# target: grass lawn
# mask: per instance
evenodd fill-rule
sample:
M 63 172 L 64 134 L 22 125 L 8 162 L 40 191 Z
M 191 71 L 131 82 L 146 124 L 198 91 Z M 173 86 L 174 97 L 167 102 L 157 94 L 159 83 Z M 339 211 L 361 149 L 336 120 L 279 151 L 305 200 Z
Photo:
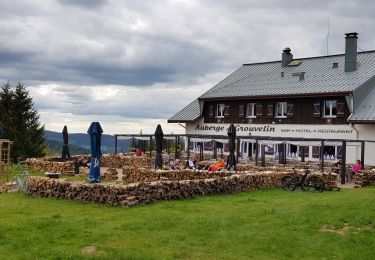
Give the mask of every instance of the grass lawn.
M 308 192 L 287 192 L 279 189 L 248 192 L 233 195 L 201 197 L 193 199 L 174 201 L 162 201 L 147 205 L 128 208 L 121 208 L 52 199 L 33 198 L 21 193 L 0 194 L 0 255 L 8 259 L 84 259 L 88 258 L 107 259 L 254 259 L 375 259 L 375 202 L 375 186 L 356 190 L 343 190 L 339 192 L 324 192 L 319 194 Z M 322 226 L 328 231 L 323 233 Z

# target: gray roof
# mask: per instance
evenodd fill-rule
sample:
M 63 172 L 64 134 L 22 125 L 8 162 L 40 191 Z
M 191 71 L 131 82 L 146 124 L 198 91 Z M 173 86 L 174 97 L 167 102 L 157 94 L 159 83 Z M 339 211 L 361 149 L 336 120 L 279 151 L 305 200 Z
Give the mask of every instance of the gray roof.
M 174 122 L 178 122 L 193 121 L 199 118 L 200 116 L 200 109 L 198 99 L 196 99 L 191 103 L 176 114 L 167 121 L 172 123 Z
M 350 119 L 351 122 L 360 121 L 364 121 L 366 122 L 371 121 L 375 121 L 375 88 L 373 88 L 368 94 L 366 97 L 354 111 L 352 116 Z
M 375 51 L 357 53 L 358 64 L 357 70 L 350 72 L 344 72 L 344 68 L 345 58 L 344 54 L 309 58 L 298 58 L 293 60 L 301 60 L 301 65 L 281 68 L 281 61 L 250 64 L 245 64 L 219 83 L 199 97 L 200 100 L 217 99 L 245 98 L 273 96 L 310 95 L 326 94 L 331 93 L 351 93 L 371 78 L 375 76 Z M 193 101 L 193 102 L 173 116 L 169 121 L 195 121 L 199 116 L 200 112 L 198 100 Z M 303 80 L 299 80 L 298 73 L 305 72 Z M 338 63 L 338 68 L 332 68 L 333 63 Z M 281 77 L 281 72 L 284 72 L 284 77 Z
M 344 55 L 325 56 L 321 57 L 299 59 L 302 63 L 298 66 L 281 68 L 281 61 L 255 64 L 245 64 L 228 77 L 199 97 L 199 99 L 231 98 L 246 97 L 273 96 L 296 95 L 351 92 L 375 75 L 375 52 L 366 52 L 362 53 L 358 53 L 358 60 L 359 64 L 358 69 L 352 72 L 344 72 Z M 301 72 L 305 72 L 304 80 L 299 80 L 299 77 L 292 75 Z M 332 63 L 338 63 L 338 68 L 332 68 Z M 284 77 L 281 77 L 281 72 L 284 72 Z

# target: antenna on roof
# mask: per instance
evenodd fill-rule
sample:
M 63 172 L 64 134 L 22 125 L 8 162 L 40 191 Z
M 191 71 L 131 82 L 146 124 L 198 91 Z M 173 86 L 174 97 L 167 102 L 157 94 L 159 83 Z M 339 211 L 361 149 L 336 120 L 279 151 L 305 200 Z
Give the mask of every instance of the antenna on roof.
M 330 24 L 331 12 L 329 11 L 328 19 L 327 24 L 327 31 L 326 46 L 326 54 L 328 57 L 329 51 L 329 40 L 330 28 Z

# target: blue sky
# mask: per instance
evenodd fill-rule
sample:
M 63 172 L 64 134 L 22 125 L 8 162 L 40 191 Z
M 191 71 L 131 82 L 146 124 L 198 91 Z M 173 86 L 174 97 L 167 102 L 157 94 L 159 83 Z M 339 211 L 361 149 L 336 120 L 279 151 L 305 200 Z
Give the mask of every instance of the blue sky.
M 374 17 L 375 1 L 321 1 L 289 0 L 285 1 L 267 0 L 263 1 L 181 0 L 138 1 L 114 0 L 0 0 L 0 83 L 9 82 L 14 85 L 19 79 L 28 86 L 41 117 L 41 122 L 49 130 L 61 131 L 64 125 L 68 126 L 69 132 L 85 132 L 91 121 L 100 121 L 105 133 L 154 133 L 157 123 L 161 123 L 165 133 L 183 132 L 183 128 L 176 124 L 167 124 L 166 120 L 208 89 L 213 86 L 244 63 L 280 60 L 282 48 L 290 47 L 295 57 L 304 57 L 326 55 L 327 49 L 328 19 L 330 29 L 328 54 L 344 53 L 344 33 L 355 31 L 359 33 L 358 50 L 375 50 Z

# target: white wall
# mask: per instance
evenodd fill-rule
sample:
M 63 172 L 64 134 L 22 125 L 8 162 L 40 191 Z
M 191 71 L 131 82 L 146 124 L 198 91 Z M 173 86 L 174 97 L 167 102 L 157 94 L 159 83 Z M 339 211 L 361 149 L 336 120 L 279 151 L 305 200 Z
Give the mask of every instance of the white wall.
M 357 129 L 358 133 L 358 139 L 361 140 L 370 140 L 375 141 L 375 125 L 371 124 L 366 125 L 366 124 L 361 125 L 357 124 L 353 126 Z M 373 143 L 366 142 L 365 147 L 365 164 L 374 165 L 375 165 L 375 142 Z M 357 155 L 357 159 L 360 159 L 360 148 L 358 148 Z

